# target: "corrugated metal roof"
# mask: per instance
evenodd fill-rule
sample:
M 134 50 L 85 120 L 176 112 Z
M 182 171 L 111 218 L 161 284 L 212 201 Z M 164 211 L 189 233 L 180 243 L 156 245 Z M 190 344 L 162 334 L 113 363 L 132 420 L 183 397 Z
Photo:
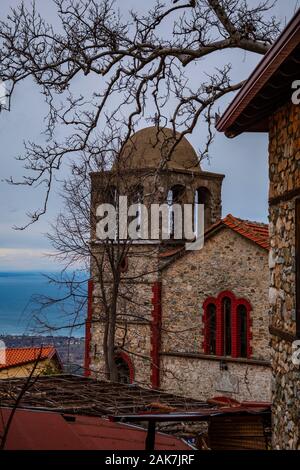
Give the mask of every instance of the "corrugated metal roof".
M 45 359 L 50 359 L 56 355 L 58 359 L 58 354 L 56 350 L 53 346 L 44 346 L 40 347 L 36 347 L 16 348 L 6 348 L 5 353 L 5 364 L 0 364 L 0 370 L 21 365 L 32 362 L 36 361 L 38 359 L 42 360 Z
M 72 415 L 71 417 L 65 416 L 58 413 L 23 410 L 17 409 L 15 413 L 5 446 L 5 450 L 128 450 L 145 450 L 146 431 L 140 427 L 129 425 L 113 423 L 106 419 L 96 417 Z M 166 450 L 170 451 L 185 450 L 191 450 L 191 447 L 178 438 L 157 432 L 155 450 Z M 11 412 L 10 408 L 0 408 L 0 434 L 3 434 L 3 423 L 6 423 Z

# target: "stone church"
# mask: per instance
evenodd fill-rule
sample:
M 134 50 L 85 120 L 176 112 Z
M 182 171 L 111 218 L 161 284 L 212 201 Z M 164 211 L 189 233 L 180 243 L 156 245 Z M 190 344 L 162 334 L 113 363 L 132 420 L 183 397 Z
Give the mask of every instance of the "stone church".
M 102 188 L 115 187 L 118 176 L 122 175 L 119 193 L 130 194 L 131 200 L 142 200 L 145 205 L 170 201 L 182 204 L 204 203 L 204 248 L 190 252 L 185 249 L 185 240 L 162 240 L 133 240 L 122 266 L 122 288 L 124 293 L 118 302 L 116 333 L 117 341 L 115 358 L 120 380 L 166 390 L 187 396 L 206 399 L 222 395 L 245 401 L 270 401 L 271 376 L 268 322 L 268 285 L 269 281 L 268 260 L 269 246 L 267 225 L 239 219 L 231 215 L 221 218 L 221 191 L 224 175 L 202 171 L 196 152 L 186 138 L 182 138 L 169 159 L 161 165 L 165 145 L 172 145 L 172 130 L 150 127 L 137 132 L 126 146 L 119 162 L 110 171 L 92 174 L 92 212 L 99 201 Z M 86 334 L 86 349 L 85 366 L 87 375 L 104 378 L 103 342 L 104 325 L 99 282 L 95 273 L 95 264 L 101 256 L 102 248 L 92 223 L 91 238 L 92 255 Z M 104 281 L 109 285 L 110 279 Z

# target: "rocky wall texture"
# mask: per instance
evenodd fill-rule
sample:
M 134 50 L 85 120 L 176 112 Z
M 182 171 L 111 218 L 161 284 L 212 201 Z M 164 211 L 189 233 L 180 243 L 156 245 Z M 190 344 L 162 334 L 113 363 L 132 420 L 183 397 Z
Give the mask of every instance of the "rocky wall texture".
M 244 298 L 250 302 L 252 309 L 251 313 L 252 327 L 252 357 L 257 359 L 268 360 L 270 354 L 268 324 L 269 320 L 268 289 L 269 278 L 268 261 L 268 252 L 237 234 L 230 229 L 225 228 L 213 237 L 207 240 L 202 250 L 191 252 L 175 262 L 162 272 L 162 297 L 163 327 L 168 331 L 164 333 L 162 344 L 163 351 L 178 351 L 203 352 L 203 304 L 208 297 L 217 297 L 223 290 L 229 290 L 238 298 Z
M 272 338 L 273 402 L 273 446 L 277 449 L 300 449 L 299 415 L 300 405 L 300 375 L 299 366 L 292 364 L 292 339 L 296 332 L 295 309 L 295 194 L 300 188 L 300 107 L 290 104 L 280 109 L 270 120 L 269 164 L 270 170 L 270 236 L 271 240 L 270 263 L 271 276 L 270 281 L 270 326 L 288 335 L 273 334 Z
M 184 357 L 176 357 L 163 355 L 161 359 L 161 387 L 166 390 L 197 399 L 201 399 L 205 400 L 217 396 L 227 396 L 242 401 L 271 401 L 271 368 L 268 366 L 234 362 L 229 362 L 226 364 L 227 370 L 220 369 L 220 361 L 214 360 Z

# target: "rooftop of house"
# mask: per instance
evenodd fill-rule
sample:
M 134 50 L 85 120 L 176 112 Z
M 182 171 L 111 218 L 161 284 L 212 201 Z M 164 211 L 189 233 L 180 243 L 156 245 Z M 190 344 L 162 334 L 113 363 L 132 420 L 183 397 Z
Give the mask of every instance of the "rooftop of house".
M 242 236 L 251 241 L 255 243 L 264 249 L 269 250 L 270 246 L 269 241 L 269 233 L 268 224 L 253 221 L 245 220 L 235 217 L 229 213 L 227 216 L 211 226 L 205 233 L 205 237 L 207 238 L 213 234 L 221 228 L 226 227 L 231 229 Z
M 225 218 L 221 219 L 206 230 L 204 236 L 206 241 L 207 240 L 212 237 L 221 230 L 225 228 L 228 228 L 250 241 L 254 243 L 267 251 L 270 249 L 269 238 L 269 231 L 268 224 L 252 221 L 240 219 L 230 214 L 228 214 Z M 193 251 L 186 251 L 184 246 L 182 246 L 167 249 L 162 251 L 159 255 L 161 269 L 163 269 L 180 257 L 189 253 L 193 253 Z
M 218 120 L 216 127 L 218 131 L 223 132 L 229 137 L 234 137 L 244 132 L 268 132 L 269 128 L 269 117 L 284 104 L 291 101 L 293 91 L 292 84 L 295 80 L 299 80 L 300 46 L 300 8 L 283 31 L 277 40 L 269 50 L 255 69 L 224 113 Z
M 55 357 L 60 364 L 60 360 L 56 349 L 52 346 L 43 346 L 41 347 L 35 347 L 13 348 L 6 348 L 0 362 L 0 370 L 20 366 L 37 361 L 38 360 L 51 359 Z
M 4 450 L 145 450 L 146 431 L 141 427 L 125 424 L 114 423 L 106 419 L 97 417 L 76 415 L 66 415 L 45 411 L 23 410 L 17 409 L 13 417 Z M 155 450 L 186 451 L 193 449 L 187 444 L 176 437 L 157 432 L 155 442 Z M 1 408 L 0 435 L 2 435 L 3 427 L 8 420 L 12 409 L 8 408 Z

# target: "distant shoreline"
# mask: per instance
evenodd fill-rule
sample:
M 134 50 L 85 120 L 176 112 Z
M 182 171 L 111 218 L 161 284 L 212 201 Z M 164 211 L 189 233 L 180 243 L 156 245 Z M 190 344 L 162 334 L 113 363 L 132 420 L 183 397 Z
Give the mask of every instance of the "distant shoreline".
M 72 336 L 80 338 L 84 337 L 84 329 L 86 314 L 86 305 L 82 310 L 77 317 L 77 308 L 76 300 L 67 296 L 68 290 L 64 285 L 57 284 L 54 282 L 49 282 L 48 278 L 60 279 L 61 271 L 51 271 L 25 270 L 21 271 L 11 270 L 2 270 L 0 273 L 0 335 L 24 336 Z M 85 280 L 89 274 L 82 272 L 78 272 L 77 278 L 80 282 Z M 87 286 L 85 282 L 80 287 L 82 292 L 87 294 Z M 48 307 L 43 307 L 43 299 L 50 300 Z M 72 326 L 76 319 L 77 326 Z M 76 311 L 76 318 L 72 313 Z M 58 301 L 65 298 L 68 300 Z

